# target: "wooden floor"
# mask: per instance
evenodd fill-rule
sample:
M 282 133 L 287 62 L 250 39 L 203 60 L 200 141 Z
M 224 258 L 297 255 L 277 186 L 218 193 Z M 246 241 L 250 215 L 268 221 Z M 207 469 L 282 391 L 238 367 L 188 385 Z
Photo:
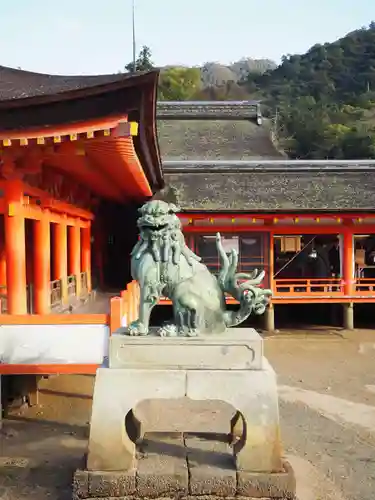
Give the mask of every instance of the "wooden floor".
M 73 314 L 110 314 L 110 298 L 120 295 L 120 290 L 117 291 L 95 291 L 95 296 L 91 299 L 88 300 L 81 305 L 74 309 Z

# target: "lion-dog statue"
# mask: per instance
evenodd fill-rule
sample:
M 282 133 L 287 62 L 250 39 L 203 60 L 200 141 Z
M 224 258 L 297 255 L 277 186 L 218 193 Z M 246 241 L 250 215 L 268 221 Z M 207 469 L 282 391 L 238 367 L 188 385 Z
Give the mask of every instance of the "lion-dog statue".
M 130 324 L 127 330 L 127 335 L 147 335 L 149 331 L 149 322 L 152 309 L 162 297 L 167 297 L 173 302 L 174 322 L 161 327 L 158 333 L 162 336 L 196 336 L 200 334 L 222 333 L 229 327 L 239 325 L 252 314 L 263 314 L 272 292 L 258 287 L 266 273 L 255 270 L 252 274 L 237 273 L 238 255 L 234 249 L 227 255 L 222 245 L 220 234 L 215 235 L 220 264 L 218 276 L 213 275 L 194 252 L 186 245 L 180 220 L 176 214 L 181 210 L 174 205 L 156 199 L 147 203 L 140 208 L 140 216 L 137 223 L 140 231 L 140 237 L 131 254 L 131 270 L 133 278 L 139 282 L 140 292 L 139 318 Z M 225 294 L 230 295 L 240 303 L 237 311 L 226 310 Z

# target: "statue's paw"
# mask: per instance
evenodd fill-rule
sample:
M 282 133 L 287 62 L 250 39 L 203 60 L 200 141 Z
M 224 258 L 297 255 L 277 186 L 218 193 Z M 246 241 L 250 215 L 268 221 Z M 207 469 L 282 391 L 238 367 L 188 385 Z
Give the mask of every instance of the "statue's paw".
M 164 324 L 158 331 L 158 335 L 162 337 L 174 337 L 178 335 L 178 332 L 177 328 L 175 324 Z
M 186 333 L 186 336 L 189 337 L 197 337 L 198 335 L 198 331 L 195 329 L 188 329 Z
M 157 332 L 157 334 L 161 337 L 167 337 L 167 332 L 165 328 L 161 327 Z
M 138 320 L 131 323 L 128 328 L 127 334 L 130 336 L 143 336 L 148 334 L 148 331 L 146 327 Z
M 186 336 L 184 327 L 182 327 L 180 326 L 177 331 L 179 337 L 184 337 Z

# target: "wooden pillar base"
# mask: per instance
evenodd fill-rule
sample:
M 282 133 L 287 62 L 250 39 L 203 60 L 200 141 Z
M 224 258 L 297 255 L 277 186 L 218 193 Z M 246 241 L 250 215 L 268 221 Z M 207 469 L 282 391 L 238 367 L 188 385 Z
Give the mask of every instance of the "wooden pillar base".
M 353 330 L 354 328 L 354 307 L 353 303 L 345 303 L 347 304 L 343 304 L 343 327 L 348 330 Z
M 81 243 L 80 228 L 77 224 L 76 226 L 69 226 L 68 230 L 70 235 L 69 247 L 68 250 L 70 256 L 69 260 L 70 264 L 68 271 L 69 275 L 74 275 L 76 279 L 76 297 L 80 299 L 81 293 L 81 275 L 80 277 L 81 269 Z
M 275 321 L 274 308 L 271 304 L 270 306 L 266 308 L 266 310 L 264 314 L 264 330 L 268 332 L 274 332 L 275 330 Z
M 68 283 L 67 276 L 63 276 L 61 279 L 61 301 L 63 305 L 64 305 L 68 304 L 69 300 L 68 291 Z
M 81 270 L 86 273 L 87 285 L 87 292 L 89 295 L 92 289 L 91 276 L 91 228 L 87 227 L 82 230 L 81 253 Z
M 38 406 L 39 402 L 39 382 L 42 378 L 42 376 L 38 375 L 28 375 L 27 377 L 26 375 L 25 386 L 25 390 L 27 401 L 29 406 Z

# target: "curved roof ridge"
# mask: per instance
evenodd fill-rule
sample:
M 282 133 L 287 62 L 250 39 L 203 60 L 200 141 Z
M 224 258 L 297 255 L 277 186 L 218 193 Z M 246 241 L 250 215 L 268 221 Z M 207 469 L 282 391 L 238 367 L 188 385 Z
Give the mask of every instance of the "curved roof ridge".
M 18 74 L 27 74 L 46 77 L 72 78 L 79 78 L 103 76 L 120 76 L 124 77 L 125 76 L 129 77 L 135 75 L 128 73 L 111 73 L 99 74 L 81 75 L 73 74 L 65 75 L 46 73 L 37 71 L 27 70 L 20 68 L 16 68 L 8 66 L 2 65 L 0 63 L 0 71 L 7 71 L 12 72 Z M 136 75 L 141 74 L 146 72 L 138 72 Z
M 125 73 L 118 73 L 98 75 L 54 75 L 13 68 L 0 65 L 0 102 L 12 101 L 49 96 L 111 84 L 125 82 L 131 85 L 136 85 L 140 83 L 139 79 L 143 80 L 146 75 L 152 75 L 153 79 L 158 71 L 146 72 L 140 72 L 135 74 Z

